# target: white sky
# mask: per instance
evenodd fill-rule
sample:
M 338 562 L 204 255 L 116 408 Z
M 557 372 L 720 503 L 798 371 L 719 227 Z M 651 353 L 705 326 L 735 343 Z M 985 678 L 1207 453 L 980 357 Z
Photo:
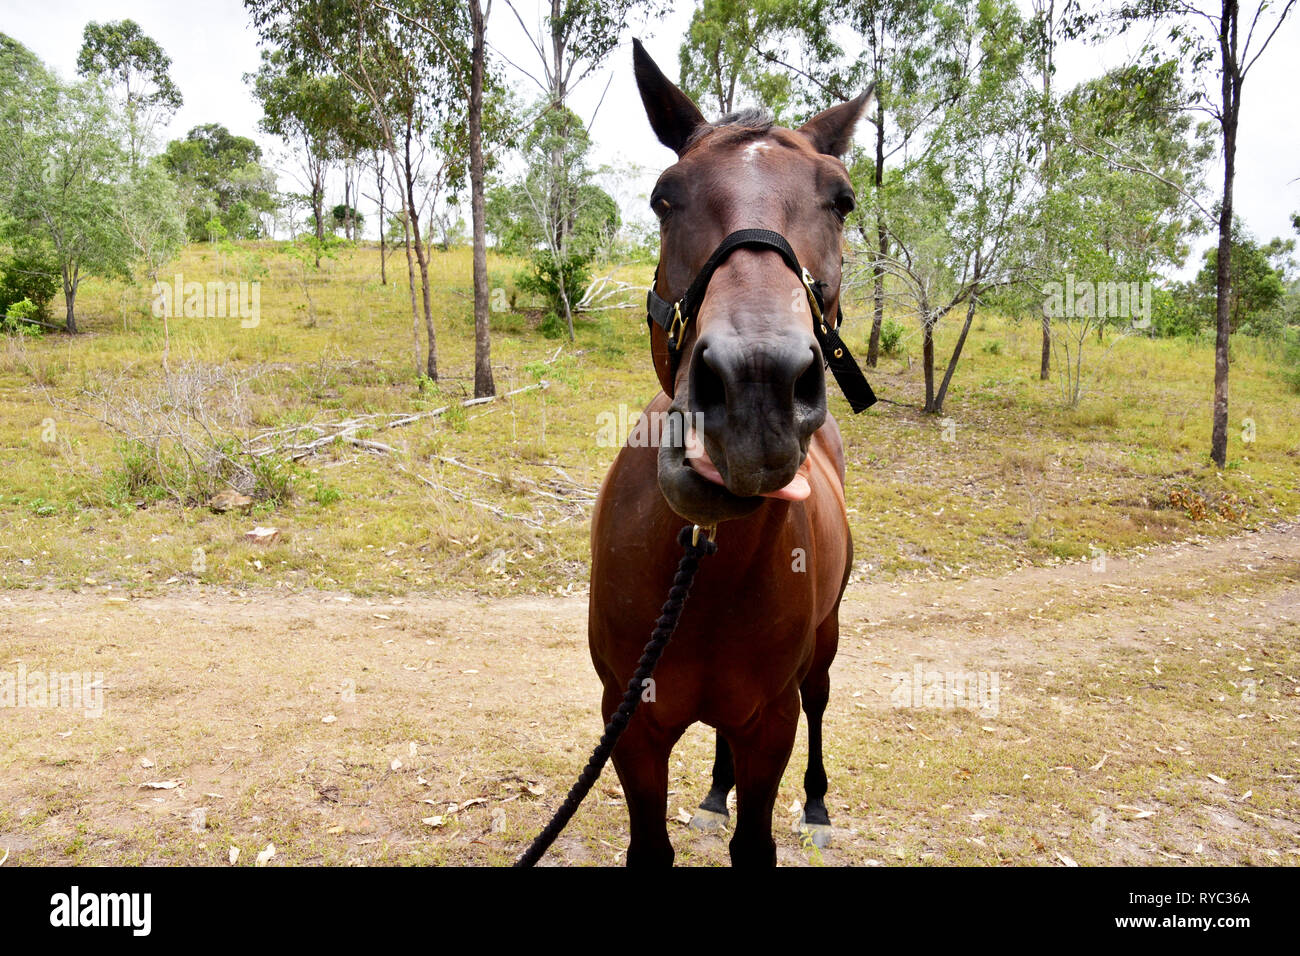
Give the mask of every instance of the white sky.
M 239 0 L 211 0 L 190 4 L 157 0 L 0 0 L 0 30 L 20 41 L 67 78 L 72 76 L 85 22 L 134 18 L 173 58 L 172 75 L 186 101 L 163 135 L 167 139 L 183 137 L 192 126 L 219 121 L 236 134 L 254 136 L 269 155 L 284 157 L 284 147 L 256 130 L 261 110 L 241 76 L 259 65 L 257 37 Z M 1289 214 L 1300 211 L 1300 133 L 1295 100 L 1300 90 L 1300 15 L 1294 12 L 1247 79 L 1239 136 L 1235 203 L 1238 211 L 1258 237 L 1292 236 Z M 632 77 L 630 33 L 603 67 L 574 91 L 571 105 L 588 122 L 604 94 L 592 131 L 597 163 L 641 167 L 644 171 L 618 191 L 627 216 L 648 217 L 643 198 L 658 171 L 672 161 L 672 154 L 656 141 L 645 119 Z M 679 46 L 694 7 L 694 0 L 678 0 L 669 17 L 637 31 L 656 60 L 670 77 L 677 77 Z M 1073 45 L 1060 50 L 1058 80 L 1062 89 L 1123 62 L 1134 40 L 1098 48 Z M 503 0 L 494 0 L 488 41 L 517 63 L 531 68 L 538 58 Z M 526 97 L 536 96 L 536 87 L 505 64 L 501 65 Z M 295 189 L 288 162 L 281 164 L 281 188 Z M 521 12 L 535 6 L 541 18 L 541 0 L 517 0 Z M 1200 241 L 1189 271 L 1194 271 L 1207 238 Z M 1212 192 L 1219 190 L 1221 170 L 1211 177 Z M 331 202 L 342 201 L 340 181 Z M 374 234 L 374 215 L 368 217 L 368 231 Z

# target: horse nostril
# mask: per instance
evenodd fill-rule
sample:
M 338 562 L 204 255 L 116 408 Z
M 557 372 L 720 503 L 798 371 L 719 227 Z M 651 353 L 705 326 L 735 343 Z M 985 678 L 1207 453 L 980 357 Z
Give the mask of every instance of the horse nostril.
M 716 353 L 711 355 L 708 347 L 702 343 L 696 356 L 692 368 L 691 391 L 692 402 L 696 410 L 700 412 L 725 408 L 726 400 L 726 389 L 724 379 L 713 364 L 717 359 Z
M 818 352 L 812 347 L 805 354 L 807 358 L 807 365 L 796 378 L 794 388 L 794 396 L 796 404 L 815 409 L 825 404 L 825 384 L 823 363 Z

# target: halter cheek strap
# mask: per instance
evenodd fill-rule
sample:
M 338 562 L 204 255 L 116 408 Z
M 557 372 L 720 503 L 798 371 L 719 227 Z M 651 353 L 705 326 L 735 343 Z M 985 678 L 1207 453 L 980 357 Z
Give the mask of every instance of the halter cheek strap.
M 837 315 L 833 323 L 825 316 L 824 283 L 814 279 L 800 264 L 792 248 L 780 233 L 762 229 L 742 229 L 728 235 L 713 252 L 682 297 L 672 302 L 662 299 L 652 285 L 647 297 L 648 322 L 659 326 L 667 335 L 669 381 L 674 380 L 680 363 L 686 329 L 697 314 L 713 274 L 732 252 L 741 247 L 756 247 L 776 251 L 799 278 L 806 291 L 814 321 L 814 333 L 824 358 L 855 414 L 877 402 L 872 389 L 838 332 L 843 316 L 837 302 Z

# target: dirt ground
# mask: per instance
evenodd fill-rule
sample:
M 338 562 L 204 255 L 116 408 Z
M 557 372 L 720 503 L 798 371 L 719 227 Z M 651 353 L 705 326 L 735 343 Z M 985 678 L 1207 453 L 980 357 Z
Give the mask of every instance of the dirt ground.
M 5 865 L 79 863 L 255 865 L 394 863 L 499 864 L 508 863 L 556 807 L 599 736 L 599 688 L 586 652 L 584 597 L 479 600 L 472 597 L 367 599 L 334 592 L 181 588 L 136 595 L 91 586 L 81 590 L 0 592 L 0 675 L 87 671 L 104 695 L 102 717 L 66 705 L 0 708 L 0 856 Z M 1281 524 L 1226 539 L 1193 541 L 1140 554 L 965 580 L 853 584 L 842 607 L 842 643 L 827 722 L 828 804 L 838 831 L 830 849 L 806 848 L 792 828 L 802 796 L 803 730 L 781 791 L 775 827 L 782 864 L 1296 864 L 1300 859 L 1300 525 Z M 701 834 L 675 821 L 706 792 L 713 744 L 707 728 L 695 727 L 675 751 L 668 814 L 679 865 L 726 863 L 725 835 Z M 627 840 L 626 812 L 611 767 L 545 863 L 621 863 Z M 996 677 L 996 695 L 966 707 Z M 923 688 L 899 689 L 920 668 Z

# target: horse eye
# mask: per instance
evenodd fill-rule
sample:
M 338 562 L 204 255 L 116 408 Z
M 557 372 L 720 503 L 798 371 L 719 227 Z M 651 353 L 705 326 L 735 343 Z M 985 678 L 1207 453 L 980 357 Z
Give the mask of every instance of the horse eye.
M 658 218 L 663 219 L 671 209 L 671 205 L 666 200 L 661 197 L 656 197 L 651 199 L 651 209 Z
M 846 192 L 838 195 L 832 200 L 831 207 L 840 220 L 844 221 L 847 217 L 856 207 L 855 199 L 852 193 Z

